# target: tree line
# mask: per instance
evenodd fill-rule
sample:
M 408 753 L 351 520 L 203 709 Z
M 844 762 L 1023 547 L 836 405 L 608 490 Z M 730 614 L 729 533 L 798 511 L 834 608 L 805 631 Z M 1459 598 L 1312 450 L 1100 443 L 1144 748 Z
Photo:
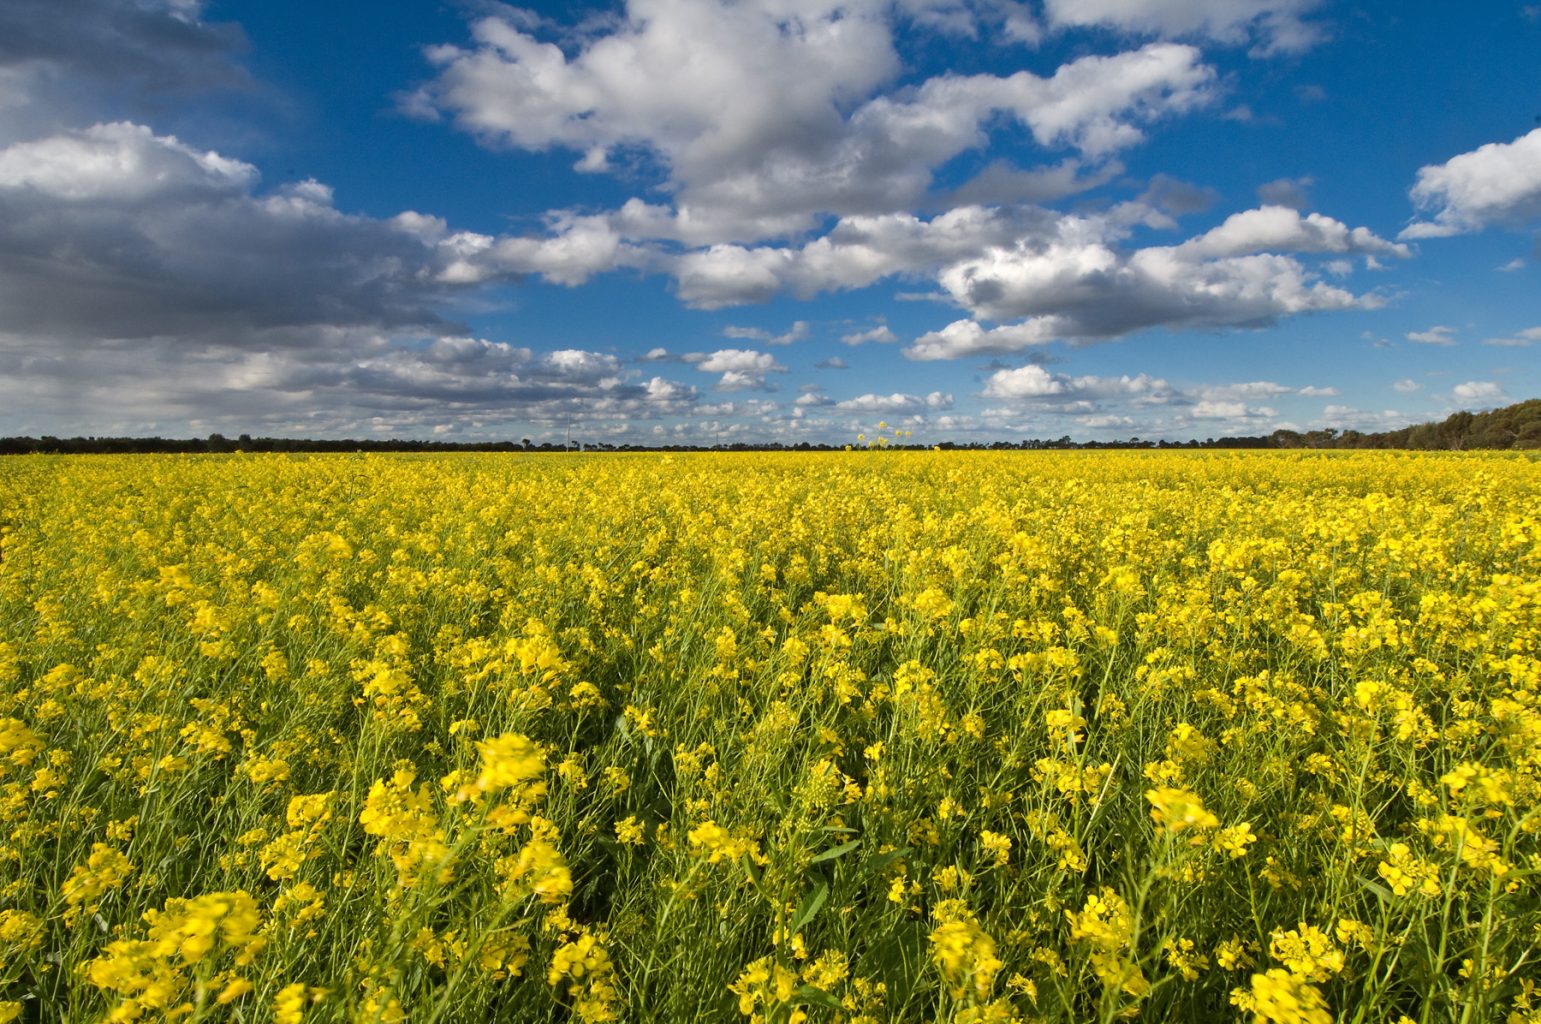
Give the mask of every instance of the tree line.
M 1377 433 L 1331 429 L 1300 431 L 1280 429 L 1266 435 L 1221 437 L 1182 441 L 1152 440 L 1075 441 L 1068 434 L 1056 439 L 959 443 L 947 442 L 934 446 L 947 450 L 1190 449 L 1350 449 L 1477 450 L 1541 449 L 1541 399 L 1533 399 L 1485 412 L 1457 412 L 1443 420 Z M 309 452 L 554 452 L 583 450 L 588 452 L 693 451 L 840 451 L 847 445 L 803 442 L 792 444 L 645 445 L 574 442 L 567 444 L 521 440 L 462 442 L 404 439 L 304 439 L 256 437 L 244 433 L 233 439 L 215 432 L 206 438 L 120 437 L 0 437 L 0 455 L 44 453 L 50 454 L 211 453 L 258 452 L 298 453 Z M 889 443 L 888 449 L 919 450 L 932 445 Z

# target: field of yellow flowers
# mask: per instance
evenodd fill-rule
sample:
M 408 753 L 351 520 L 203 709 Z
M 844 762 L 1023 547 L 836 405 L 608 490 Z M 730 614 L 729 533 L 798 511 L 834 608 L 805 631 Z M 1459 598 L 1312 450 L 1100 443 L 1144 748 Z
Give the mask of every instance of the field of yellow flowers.
M 1379 453 L 969 453 L 862 451 L 821 455 L 18 457 L 0 470 L 0 1021 L 502 1022 L 506 1021 L 1003 1022 L 1011 1021 L 1540 1022 L 1541 1009 L 1541 466 L 1526 457 Z

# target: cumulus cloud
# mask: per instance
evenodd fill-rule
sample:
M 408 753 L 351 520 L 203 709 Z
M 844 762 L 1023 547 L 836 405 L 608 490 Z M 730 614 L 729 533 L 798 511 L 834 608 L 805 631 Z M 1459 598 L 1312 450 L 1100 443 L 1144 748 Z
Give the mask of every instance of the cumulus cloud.
M 762 390 L 774 390 L 774 386 L 768 382 L 767 375 L 771 373 L 786 373 L 788 368 L 778 363 L 770 354 L 744 349 L 722 349 L 708 354 L 694 353 L 685 357 L 687 362 L 693 363 L 698 370 L 721 375 L 715 389 L 721 391 Z
M 678 296 L 689 305 L 707 309 L 764 301 L 785 290 L 803 298 L 825 291 L 860 288 L 892 275 L 930 271 L 943 262 L 976 252 L 985 245 L 1005 243 L 1025 233 L 1043 231 L 1056 220 L 1054 213 L 1032 208 L 1015 210 L 961 207 L 928 219 L 907 213 L 842 217 L 828 233 L 798 247 L 719 244 L 682 254 L 672 264 Z
M 1484 340 L 1483 344 L 1492 346 L 1507 347 L 1528 347 L 1541 344 L 1541 327 L 1534 327 L 1515 332 L 1506 336 L 1495 337 Z
M 1420 392 L 1423 387 L 1420 383 L 1410 378 L 1403 378 L 1396 381 L 1392 384 L 1393 389 L 1402 394 L 1412 394 Z
M 1000 405 L 984 410 L 983 418 L 994 430 L 1029 430 L 1032 417 L 1051 417 L 1050 422 L 1038 421 L 1040 426 L 1057 429 L 1052 419 L 1072 419 L 1081 427 L 1101 431 L 1137 427 L 1141 432 L 1165 435 L 1232 430 L 1259 431 L 1279 426 L 1278 410 L 1257 401 L 1301 391 L 1269 380 L 1179 387 L 1164 379 L 1143 373 L 1134 375 L 1070 375 L 1031 365 L 997 369 L 987 378 L 980 397 L 997 400 Z
M 1505 397 L 1505 392 L 1498 383 L 1490 381 L 1469 381 L 1453 386 L 1451 394 L 1455 400 L 1464 403 L 1493 403 Z
M 1282 251 L 1296 253 L 1343 253 L 1391 255 L 1406 258 L 1411 254 L 1406 245 L 1382 240 L 1365 227 L 1350 228 L 1341 222 L 1318 213 L 1312 213 L 1303 217 L 1297 209 L 1274 205 L 1236 213 L 1230 216 L 1219 226 L 1177 247 L 1177 253 L 1205 258 L 1240 256 L 1269 251 Z
M 39 348 L 26 337 L 0 333 L 0 400 L 16 430 L 55 419 L 100 432 L 123 433 L 225 429 L 293 436 L 425 435 L 433 432 L 506 437 L 509 430 L 579 424 L 627 425 L 692 414 L 698 402 L 697 389 L 659 376 L 641 379 L 610 354 L 571 349 L 540 353 L 525 347 L 467 337 L 424 338 L 335 329 L 327 331 L 324 345 L 259 349 L 213 342 L 194 348 L 165 338 L 103 343 L 78 353 Z
M 1213 206 L 1221 197 L 1215 189 L 1186 182 L 1162 173 L 1154 175 L 1140 200 L 1172 216 L 1181 216 L 1205 211 Z
M 810 332 L 809 322 L 800 320 L 794 322 L 787 330 L 779 334 L 761 328 L 734 326 L 726 327 L 723 331 L 723 336 L 735 339 L 757 341 L 764 344 L 781 346 L 789 345 L 807 338 Z
M 250 79 L 232 58 L 244 45 L 244 36 L 235 25 L 203 22 L 201 0 L 69 0 L 9 0 L 0 7 L 0 110 L 0 144 L 35 136 L 77 122 L 136 116 L 163 105 L 168 96 L 188 97 L 209 89 L 248 87 Z
M 443 219 L 410 211 L 386 220 L 348 214 L 336 208 L 330 187 L 310 179 L 261 192 L 255 167 L 130 122 L 112 122 L 0 147 L 0 330 L 35 330 L 41 339 L 238 336 L 264 332 L 268 344 L 287 328 L 303 343 L 304 328 L 361 327 L 459 332 L 439 312 L 446 300 L 473 285 L 534 275 L 570 287 L 617 266 L 645 266 L 651 256 L 620 241 L 605 218 L 552 214 L 545 237 L 499 237 L 451 231 Z
M 1161 41 L 1125 53 L 1079 57 L 1043 77 L 1024 70 L 1008 76 L 942 74 L 903 92 L 891 89 L 903 70 L 894 44 L 895 6 L 878 0 L 814 0 L 791 9 L 774 0 L 726 4 L 705 0 L 630 0 L 622 16 L 566 49 L 540 37 L 540 27 L 507 11 L 483 15 L 472 24 L 470 45 L 429 48 L 438 74 L 404 101 L 408 110 L 429 116 L 444 114 L 488 144 L 538 151 L 558 147 L 581 153 L 580 170 L 604 171 L 612 152 L 644 152 L 663 169 L 673 208 L 630 203 L 629 229 L 698 245 L 759 240 L 805 232 L 820 214 L 875 214 L 919 207 L 931 187 L 934 170 L 965 151 L 983 148 L 1003 116 L 1025 126 L 1042 148 L 1073 150 L 1096 161 L 1143 139 L 1143 125 L 1204 106 L 1215 99 L 1215 74 L 1194 47 Z M 1034 170 L 993 166 L 959 190 L 954 202 L 1043 201 L 1087 187 L 1074 160 Z M 911 20 L 949 8 L 947 4 L 907 3 L 896 9 Z
M 1054 334 L 1042 322 L 1017 325 L 1005 325 L 987 329 L 976 321 L 964 319 L 955 321 L 937 331 L 929 332 L 917 338 L 912 345 L 904 350 L 906 356 L 919 360 L 954 358 L 976 354 L 1001 354 L 1019 351 L 1030 346 L 1046 344 L 1056 339 Z
M 1412 418 L 1396 410 L 1371 411 L 1340 404 L 1330 404 L 1324 407 L 1322 418 L 1312 422 L 1314 426 L 1358 430 L 1370 432 L 1398 429 L 1408 425 Z
M 881 324 L 872 328 L 862 331 L 847 333 L 840 338 L 843 343 L 854 346 L 871 342 L 887 344 L 897 342 L 897 335 L 885 324 Z
M 751 350 L 731 349 L 723 349 L 703 356 L 695 362 L 696 367 L 705 372 L 715 373 L 732 372 L 750 372 L 754 373 L 785 372 L 786 368 L 777 363 L 773 356 Z
M 537 275 L 547 282 L 573 287 L 583 284 L 597 274 L 622 268 L 648 269 L 656 260 L 645 248 L 625 242 L 616 228 L 613 218 L 605 215 L 578 215 L 559 209 L 546 214 L 546 234 L 495 237 L 473 232 L 447 233 L 441 220 L 408 213 L 395 219 L 399 227 L 416 232 L 436 246 L 449 260 L 437 276 L 446 283 L 468 285 L 511 276 Z
M 1280 206 L 1303 210 L 1311 204 L 1307 190 L 1314 184 L 1314 179 L 1309 176 L 1297 178 L 1279 178 L 1259 186 L 1256 191 L 1259 198 L 1266 205 Z
M 1142 404 L 1164 404 L 1175 395 L 1174 389 L 1164 380 L 1146 375 L 1111 377 L 1093 375 L 1075 376 L 1052 373 L 1034 363 L 1019 368 L 998 370 L 989 377 L 982 393 L 985 397 L 1004 399 L 1078 400 L 1116 398 L 1133 398 L 1141 400 Z
M 1249 414 L 1249 408 L 1242 402 L 1237 400 L 1201 399 L 1189 411 L 1189 416 L 1194 419 L 1205 420 L 1232 420 L 1244 418 Z
M 943 411 L 951 409 L 954 403 L 953 394 L 934 391 L 924 396 L 901 393 L 884 395 L 871 393 L 837 402 L 834 407 L 841 412 L 852 412 L 897 415 L 904 414 L 917 415 L 932 411 Z
M 1032 169 L 1023 169 L 1003 160 L 995 160 L 961 185 L 937 197 L 932 204 L 940 208 L 974 205 L 993 205 L 1052 202 L 1105 184 L 1124 172 L 1124 165 L 1115 159 L 1104 160 L 1089 169 L 1080 159 L 1068 158 L 1055 165 Z
M 0 331 L 35 332 L 41 341 L 173 336 L 195 339 L 264 333 L 271 344 L 285 331 L 321 326 L 452 331 L 435 308 L 454 288 L 440 276 L 450 257 L 444 248 L 395 222 L 348 215 L 335 208 L 329 188 L 310 180 L 259 193 L 256 170 L 243 162 L 192 147 L 137 124 L 105 124 L 0 148 Z
M 1212 386 L 1204 389 L 1202 393 L 1204 397 L 1214 399 L 1249 399 L 1272 398 L 1292 393 L 1297 389 L 1271 381 L 1252 381 L 1224 385 Z
M 1406 248 L 1316 213 L 1306 217 L 1284 207 L 1266 207 L 1233 215 L 1216 228 L 1179 245 L 1125 251 L 1118 248 L 1118 224 L 1074 216 L 1062 217 L 1051 229 L 1008 246 L 990 245 L 980 255 L 954 262 L 940 270 L 939 281 L 951 298 L 978 319 L 1021 322 L 990 329 L 960 321 L 920 339 L 906 353 L 915 359 L 950 358 L 975 352 L 1005 352 L 1058 339 L 1085 341 L 1113 338 L 1154 326 L 1203 329 L 1264 326 L 1284 316 L 1313 311 L 1375 307 L 1381 302 L 1375 295 L 1357 295 L 1323 281 L 1304 264 L 1287 253 L 1383 253 L 1406 256 Z
M 10 197 L 92 204 L 139 204 L 172 194 L 185 201 L 244 193 L 259 177 L 254 166 L 210 152 L 200 152 L 171 137 L 156 137 L 148 127 L 120 121 L 12 145 L 0 150 L 0 189 Z
M 1417 344 L 1444 346 L 1452 346 L 1456 344 L 1454 336 L 1455 328 L 1442 325 L 1436 325 L 1425 330 L 1409 332 L 1406 335 L 1407 340 Z
M 1253 43 L 1255 53 L 1297 52 L 1308 48 L 1324 38 L 1321 27 L 1302 18 L 1318 5 L 1319 0 L 1045 0 L 1045 16 L 1052 27 L 1102 26 L 1134 34 L 1157 35 L 1170 38 L 1200 37 L 1231 45 Z
M 1008 112 L 1027 126 L 1040 146 L 1073 148 L 1091 157 L 1103 156 L 1139 142 L 1144 136 L 1139 124 L 1208 105 L 1215 100 L 1213 69 L 1202 63 L 1200 53 L 1193 47 L 1159 42 L 1137 50 L 1108 56 L 1085 56 L 1060 67 L 1047 79 L 1022 70 L 1008 77 L 946 75 L 927 81 L 909 103 L 880 98 L 857 115 L 903 137 L 931 140 L 948 133 L 973 143 L 982 121 L 993 112 Z M 961 151 L 971 147 L 950 142 L 943 150 Z
M 1493 225 L 1519 229 L 1541 218 L 1541 127 L 1508 143 L 1490 143 L 1454 157 L 1442 164 L 1422 167 L 1409 194 L 1419 209 L 1432 215 L 1432 219 L 1415 222 L 1402 231 L 1400 237 L 1410 239 L 1441 237 L 1473 232 Z

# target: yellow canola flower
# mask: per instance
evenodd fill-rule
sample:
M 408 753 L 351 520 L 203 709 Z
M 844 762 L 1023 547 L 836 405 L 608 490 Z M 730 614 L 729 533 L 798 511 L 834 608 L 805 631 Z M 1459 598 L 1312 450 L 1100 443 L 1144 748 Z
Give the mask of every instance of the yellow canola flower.
M 525 736 L 515 733 L 509 733 L 475 744 L 481 759 L 481 769 L 475 784 L 479 792 L 494 793 L 507 789 L 517 789 L 526 794 L 533 790 L 532 782 L 540 778 L 545 768 L 545 760 L 536 745 Z M 544 785 L 539 785 L 539 791 L 544 792 Z
M 1146 791 L 1145 796 L 1151 807 L 1151 817 L 1159 825 L 1174 833 L 1179 833 L 1192 829 L 1209 829 L 1219 826 L 1218 818 L 1204 807 L 1201 797 L 1190 790 L 1174 787 L 1158 787 Z
M 42 920 L 32 913 L 13 909 L 0 910 L 0 972 L 10 965 L 17 954 L 29 954 L 39 949 L 43 943 L 44 929 Z
M 547 980 L 554 989 L 565 982 L 566 995 L 570 999 L 574 1016 L 587 1024 L 606 1024 L 620 1019 L 620 991 L 616 988 L 614 966 L 602 941 L 597 935 L 584 930 L 575 938 L 562 944 L 554 952 Z
M 509 896 L 535 896 L 543 903 L 554 905 L 562 902 L 572 893 L 572 881 L 568 865 L 559 850 L 550 842 L 544 839 L 531 839 L 515 856 L 500 858 L 496 865 L 503 877 L 502 890 Z
M 210 893 L 188 899 L 169 898 L 162 909 L 144 913 L 147 930 L 144 939 L 117 939 L 107 945 L 102 955 L 88 963 L 85 976 L 95 986 L 120 998 L 108 1019 L 115 1021 L 135 1021 L 155 1013 L 168 1017 L 177 1017 L 193 981 L 188 972 L 208 960 L 227 962 L 234 967 L 249 967 L 267 943 L 261 932 L 262 916 L 251 894 L 239 891 Z M 231 1003 L 253 989 L 248 980 L 229 972 L 220 972 L 216 1002 Z
M 121 886 L 134 870 L 134 866 L 123 853 L 105 844 L 95 843 L 85 865 L 74 867 L 61 886 L 61 892 L 69 909 L 65 916 L 66 923 L 72 922 L 82 912 L 88 913 L 96 910 L 100 900 L 109 892 Z
M 997 955 L 997 948 L 993 938 L 969 915 L 945 920 L 932 930 L 929 937 L 932 949 L 932 957 L 953 997 L 961 999 L 968 995 L 980 1000 L 988 998 L 998 972 L 1004 965 Z
M 1302 922 L 1293 930 L 1274 930 L 1270 940 L 1270 954 L 1292 974 L 1313 982 L 1321 982 L 1342 971 L 1345 962 L 1343 954 L 1330 937 L 1319 929 Z
M 1442 891 L 1437 865 L 1414 856 L 1408 844 L 1398 842 L 1391 845 L 1387 850 L 1385 859 L 1377 863 L 1377 873 L 1397 896 L 1406 896 L 1415 890 L 1427 897 L 1437 897 Z
M 1333 1024 L 1333 1017 L 1324 998 L 1318 989 L 1303 978 L 1281 969 L 1270 969 L 1265 974 L 1253 974 L 1249 989 L 1237 989 L 1232 992 L 1230 1003 L 1252 1014 L 1252 1024 Z
M 404 886 L 414 886 L 422 869 L 440 867 L 449 853 L 441 827 L 426 786 L 412 787 L 417 775 L 411 768 L 402 768 L 394 772 L 390 780 L 379 779 L 372 784 L 358 819 L 366 833 L 380 838 L 379 850 L 387 855 L 397 869 L 399 883 Z M 449 881 L 441 868 L 435 875 L 437 882 Z
M 690 830 L 687 835 L 691 850 L 696 853 L 707 857 L 708 863 L 716 864 L 723 861 L 736 862 L 746 857 L 760 863 L 766 863 L 760 851 L 758 841 L 746 835 L 734 833 L 712 821 L 708 820 Z
M 305 1010 L 309 1006 L 321 1003 L 327 994 L 327 990 L 297 982 L 285 986 L 274 996 L 273 1013 L 275 1024 L 303 1024 Z

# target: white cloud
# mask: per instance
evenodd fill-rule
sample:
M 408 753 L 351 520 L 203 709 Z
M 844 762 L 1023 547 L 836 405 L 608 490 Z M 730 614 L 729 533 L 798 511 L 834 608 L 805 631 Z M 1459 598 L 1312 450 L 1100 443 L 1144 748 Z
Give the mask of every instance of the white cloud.
M 1206 258 L 1221 258 L 1265 252 L 1382 254 L 1409 257 L 1408 246 L 1380 239 L 1365 227 L 1350 228 L 1335 219 L 1316 213 L 1302 217 L 1298 210 L 1282 206 L 1265 206 L 1231 215 L 1219 226 L 1177 247 L 1178 253 Z
M 748 390 L 772 390 L 764 376 L 760 374 L 734 370 L 723 372 L 715 389 L 722 392 L 730 392 Z
M 1064 394 L 1068 386 L 1066 379 L 1057 377 L 1034 363 L 1019 368 L 996 371 L 988 381 L 983 392 L 986 397 L 1007 398 L 1036 398 Z
M 1302 396 L 1309 397 L 1333 397 L 1338 395 L 1339 391 L 1336 387 L 1328 386 L 1306 386 L 1299 389 L 1297 393 Z
M 1318 5 L 1319 0 L 1045 0 L 1045 16 L 1052 27 L 1100 25 L 1132 33 L 1158 35 L 1168 37 L 1202 37 L 1235 46 L 1255 40 L 1257 53 L 1303 51 L 1323 38 L 1318 25 L 1301 19 Z
M 440 73 L 404 103 L 419 114 L 445 113 L 487 143 L 539 151 L 556 146 L 582 153 L 581 170 L 599 173 L 612 165 L 612 151 L 642 150 L 658 160 L 673 198 L 673 208 L 630 202 L 628 237 L 670 237 L 695 245 L 762 240 L 806 231 L 819 213 L 876 214 L 917 206 L 932 186 L 932 171 L 965 151 L 985 147 L 1003 115 L 1025 126 L 1043 148 L 1072 148 L 1096 160 L 1143 139 L 1143 125 L 1211 103 L 1217 77 L 1194 47 L 1158 41 L 1131 52 L 1075 59 L 1043 77 L 1024 70 L 1008 76 L 942 74 L 903 91 L 889 91 L 902 70 L 894 44 L 894 7 L 880 0 L 748 0 L 730 5 L 710 0 L 629 0 L 625 14 L 566 50 L 537 36 L 537 25 L 506 11 L 473 22 L 471 46 L 436 46 L 427 51 Z M 1085 187 L 1076 162 L 1036 170 L 990 169 L 959 192 L 957 202 L 1055 198 Z M 1026 24 L 1011 3 L 976 4 L 1001 24 Z M 909 19 L 966 7 L 933 3 L 902 5 Z
M 894 343 L 899 339 L 885 323 L 864 331 L 848 333 L 842 336 L 841 340 L 844 344 L 855 346 L 870 342 L 881 343 Z
M 1214 229 L 1178 245 L 1124 252 L 1116 246 L 1134 224 L 1172 226 L 1166 215 L 1148 204 L 1132 201 L 1093 215 L 1064 215 L 1033 208 L 1011 210 L 961 207 L 927 220 L 908 214 L 843 217 L 828 234 L 798 247 L 719 245 L 678 256 L 673 266 L 679 296 L 689 305 L 711 308 L 763 301 L 785 290 L 804 298 L 821 291 L 859 288 L 895 274 L 935 273 L 953 302 L 988 320 L 1045 317 L 1033 327 L 1032 337 L 1105 338 L 1156 325 L 1210 327 L 1261 325 L 1285 315 L 1321 309 L 1372 308 L 1381 303 L 1376 295 L 1359 296 L 1323 282 L 1302 262 L 1281 253 L 1410 255 L 1408 248 L 1321 215 L 1272 206 L 1236 214 Z M 981 351 L 1004 351 L 1005 335 L 996 335 Z
M 1491 225 L 1520 228 L 1541 218 L 1541 127 L 1508 143 L 1490 143 L 1454 157 L 1442 164 L 1421 167 L 1410 195 L 1419 209 L 1433 214 L 1431 220 L 1417 221 L 1402 231 L 1400 237 L 1411 239 L 1441 237 L 1477 231 Z
M 441 250 L 452 258 L 440 275 L 442 281 L 457 284 L 474 284 L 493 279 L 535 274 L 548 282 L 573 287 L 586 283 L 593 275 L 622 267 L 647 268 L 654 258 L 642 248 L 623 242 L 610 217 L 602 215 L 577 216 L 565 211 L 554 211 L 547 216 L 547 232 L 544 236 L 493 237 L 471 232 L 461 232 L 434 240 Z
M 84 202 L 122 204 L 140 203 L 171 195 L 184 199 L 226 196 L 246 192 L 259 177 L 253 166 L 212 152 L 197 152 L 171 136 L 157 137 L 147 127 L 119 121 L 0 148 L 0 191 L 26 190 L 40 197 L 74 203 Z
M 788 368 L 778 363 L 773 356 L 752 350 L 738 349 L 723 349 L 707 354 L 695 353 L 685 357 L 686 361 L 694 364 L 699 371 L 721 374 L 715 390 L 726 392 L 748 390 L 774 390 L 774 386 L 768 382 L 767 375 L 771 373 L 786 373 Z
M 1249 399 L 1272 398 L 1287 394 L 1293 393 L 1296 389 L 1271 381 L 1254 381 L 1208 387 L 1202 390 L 1203 397 L 1214 399 Z
M 827 234 L 799 247 L 753 247 L 723 244 L 682 254 L 673 264 L 678 296 L 688 304 L 705 309 L 764 301 L 785 289 L 805 298 L 822 291 L 859 288 L 896 274 L 930 270 L 941 262 L 976 252 L 984 245 L 1005 242 L 1055 219 L 1047 210 L 1008 211 L 978 207 L 960 207 L 927 220 L 908 213 L 852 216 L 840 219 Z
M 1138 421 L 1132 417 L 1113 414 L 1097 414 L 1077 417 L 1076 422 L 1089 429 L 1096 430 L 1104 430 L 1137 426 Z
M 849 364 L 842 358 L 838 356 L 832 356 L 814 364 L 816 369 L 828 369 L 843 370 L 849 368 Z
M 1452 346 L 1456 344 L 1454 337 L 1455 328 L 1441 325 L 1431 326 L 1428 330 L 1408 332 L 1406 336 L 1407 340 L 1419 344 L 1443 346 Z
M 868 110 L 883 112 L 872 117 L 890 132 L 931 133 L 945 117 L 959 118 L 943 131 L 974 134 L 985 117 L 993 111 L 1010 112 L 1027 125 L 1041 146 L 1074 147 L 1088 156 L 1103 156 L 1143 140 L 1139 123 L 1205 106 L 1214 101 L 1214 70 L 1201 63 L 1199 50 L 1171 43 L 1159 43 L 1111 56 L 1087 56 L 1062 66 L 1048 79 L 1023 71 L 1005 78 L 991 76 L 941 77 L 927 81 L 911 104 L 875 104 Z M 955 153 L 972 147 L 956 146 Z
M 1033 430 L 1034 417 L 1074 417 L 1076 424 L 1095 430 L 1134 428 L 1141 434 L 1172 436 L 1202 432 L 1243 431 L 1252 433 L 1280 426 L 1278 410 L 1267 404 L 1253 404 L 1258 400 L 1297 392 L 1294 388 L 1268 381 L 1204 384 L 1180 387 L 1150 375 L 1070 375 L 1031 365 L 995 370 L 987 379 L 980 397 L 1001 401 L 998 407 L 985 409 L 982 415 L 997 433 Z M 1058 430 L 1052 421 L 1035 420 L 1040 428 Z
M 30 337 L 0 333 L 0 402 L 10 423 L 67 423 L 72 431 L 124 433 L 235 431 L 284 436 L 425 436 L 431 433 L 508 438 L 510 431 L 601 424 L 632 426 L 693 413 L 698 400 L 697 389 L 657 376 L 639 382 L 610 354 L 571 349 L 542 354 L 528 348 L 474 338 L 390 336 L 367 331 L 330 330 L 323 346 L 256 349 L 210 341 L 194 348 L 167 337 L 103 344 L 72 352 L 38 347 Z
M 870 393 L 835 403 L 837 411 L 848 412 L 919 415 L 931 411 L 944 411 L 952 408 L 954 402 L 952 394 L 936 391 L 924 396 L 900 393 L 884 395 Z
M 1522 257 L 1517 257 L 1501 265 L 1498 269 L 1503 272 L 1509 273 L 1521 270 L 1526 266 L 1526 262 Z
M 1375 432 L 1398 429 L 1408 425 L 1412 418 L 1396 410 L 1369 411 L 1345 405 L 1329 404 L 1323 410 L 1322 418 L 1313 422 L 1314 426 Z
M 988 379 L 981 395 L 987 397 L 1012 400 L 1030 399 L 1049 400 L 1135 399 L 1146 405 L 1166 404 L 1176 393 L 1165 380 L 1144 375 L 1112 377 L 1089 375 L 1076 377 L 1051 373 L 1034 363 L 1019 368 L 997 370 Z
M 799 320 L 794 322 L 788 330 L 779 334 L 761 328 L 734 326 L 726 327 L 722 332 L 725 337 L 741 340 L 757 341 L 764 344 L 782 346 L 804 340 L 809 336 L 810 326 L 808 322 Z
M 1465 403 L 1488 403 L 1496 401 L 1505 397 L 1505 393 L 1499 383 L 1488 381 L 1469 381 L 1452 387 L 1452 396 L 1455 400 Z
M 1249 413 L 1248 407 L 1242 401 L 1232 400 L 1204 399 L 1196 403 L 1189 411 L 1188 415 L 1193 419 L 1206 420 L 1232 420 L 1246 418 Z
M 676 263 L 675 272 L 678 296 L 689 305 L 708 309 L 768 300 L 782 289 L 784 276 L 793 259 L 789 250 L 767 248 L 749 249 L 740 246 L 720 244 L 707 249 L 683 254 Z
M 722 349 L 704 356 L 695 363 L 697 369 L 713 373 L 736 372 L 745 372 L 762 374 L 770 372 L 784 372 L 786 368 L 777 363 L 773 356 L 751 350 L 733 349 Z
M 1054 335 L 1033 324 L 1009 325 L 986 329 L 975 320 L 956 320 L 939 330 L 924 334 L 905 350 L 905 355 L 912 359 L 927 360 L 956 358 L 974 354 L 996 354 L 1014 352 L 1030 346 L 1046 344 L 1055 339 Z
M 944 358 L 973 351 L 1005 351 L 1058 339 L 1082 341 L 1116 337 L 1149 327 L 1210 328 L 1263 326 L 1284 316 L 1313 311 L 1377 307 L 1381 300 L 1375 295 L 1356 295 L 1324 281 L 1293 256 L 1259 250 L 1276 248 L 1307 253 L 1364 251 L 1403 252 L 1363 228 L 1351 229 L 1330 218 L 1275 207 L 1234 215 L 1217 228 L 1177 246 L 1143 248 L 1129 253 L 1114 247 L 1120 231 L 1115 223 L 1071 216 L 1063 217 L 1051 230 L 1008 246 L 991 245 L 981 254 L 942 268 L 938 280 L 955 302 L 979 318 L 1001 321 L 1023 318 L 1023 323 L 997 328 L 980 348 L 982 329 L 951 325 L 952 343 L 929 335 L 909 352 L 917 358 Z
M 1420 392 L 1424 386 L 1410 378 L 1403 378 L 1396 381 L 1392 384 L 1393 389 L 1402 394 L 1412 394 Z
M 455 258 L 455 235 L 436 242 L 439 226 L 431 217 L 382 220 L 345 214 L 334 207 L 330 188 L 309 180 L 259 193 L 255 169 L 240 161 L 200 150 L 136 124 L 112 123 L 0 147 L 0 331 L 32 332 L 40 344 L 158 336 L 229 340 L 261 334 L 265 344 L 311 344 L 322 328 L 361 327 L 452 332 L 435 308 L 460 289 L 444 270 Z
M 1541 345 L 1541 327 L 1534 327 L 1515 332 L 1511 335 L 1486 339 L 1483 344 L 1492 346 L 1509 347 L 1529 347 L 1533 345 Z

